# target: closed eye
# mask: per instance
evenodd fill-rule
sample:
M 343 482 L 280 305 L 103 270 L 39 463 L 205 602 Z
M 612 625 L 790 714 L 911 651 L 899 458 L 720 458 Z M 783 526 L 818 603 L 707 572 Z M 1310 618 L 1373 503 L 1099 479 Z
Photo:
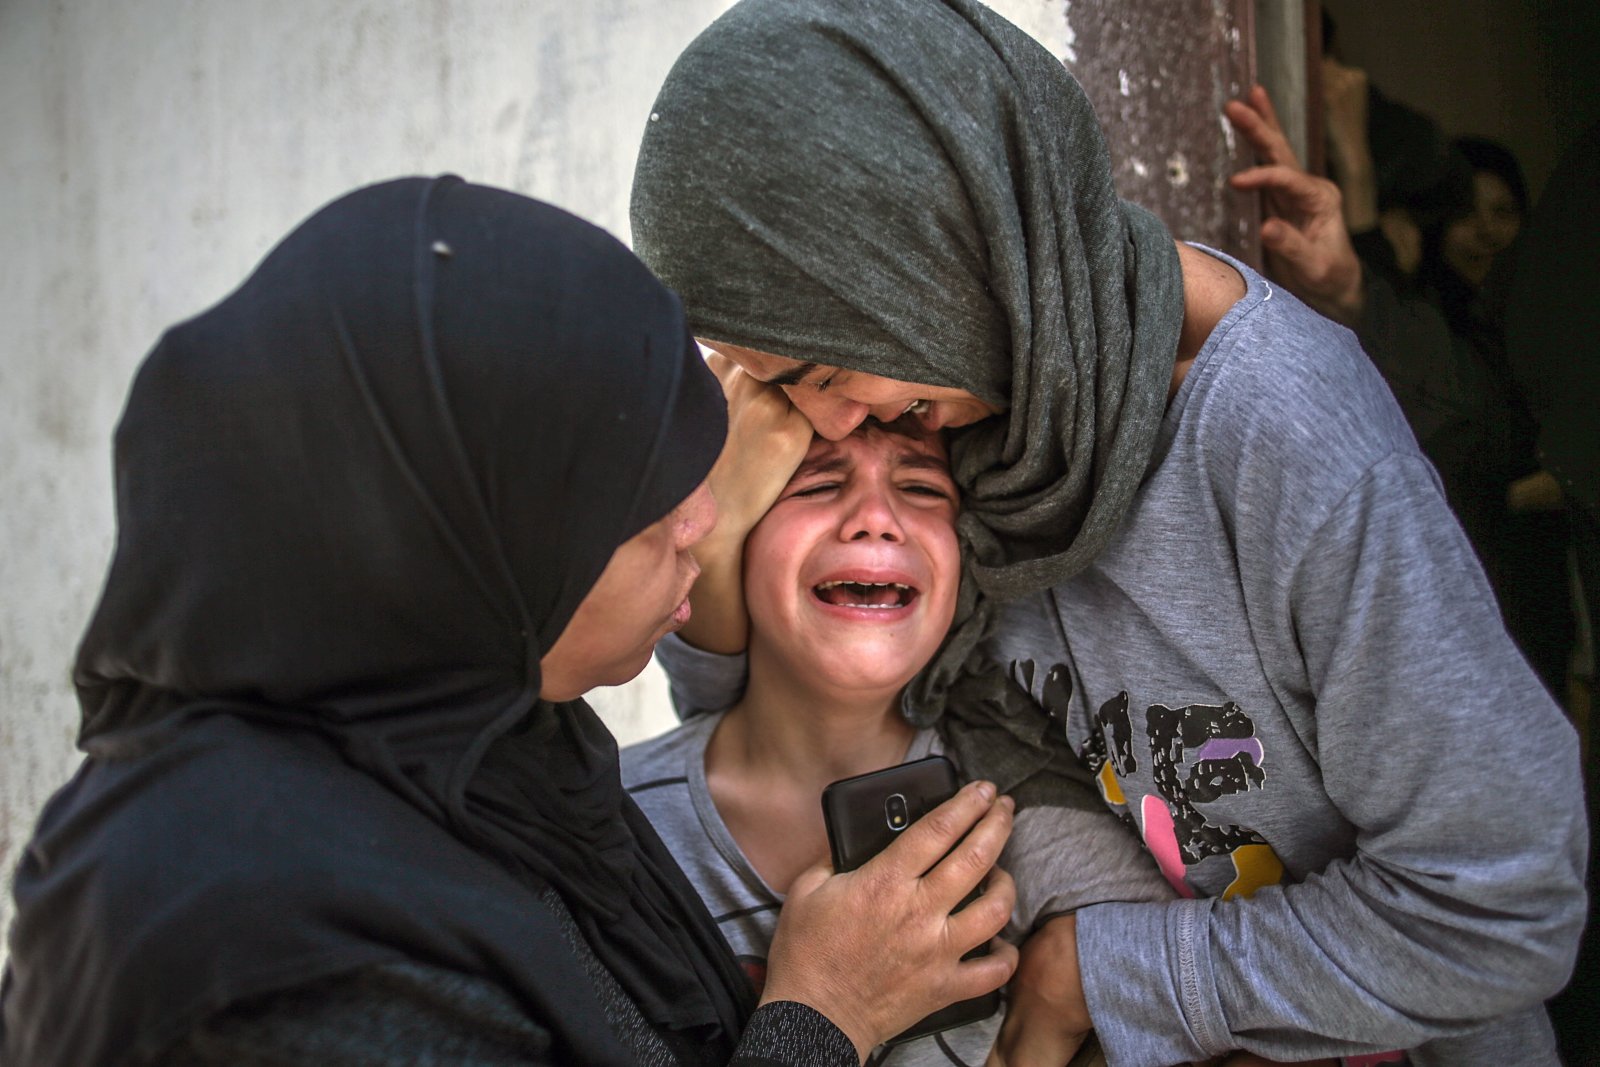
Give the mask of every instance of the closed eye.
M 841 484 L 837 482 L 818 482 L 799 488 L 790 493 L 790 497 L 804 497 L 817 495 L 839 489 Z
M 953 500 L 953 494 L 944 488 L 934 485 L 917 483 L 901 485 L 901 491 L 908 494 L 931 497 L 946 500 Z

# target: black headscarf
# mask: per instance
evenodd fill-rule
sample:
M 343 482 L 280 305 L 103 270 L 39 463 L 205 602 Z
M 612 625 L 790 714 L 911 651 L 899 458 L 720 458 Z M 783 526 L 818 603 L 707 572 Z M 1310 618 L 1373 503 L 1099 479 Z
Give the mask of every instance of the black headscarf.
M 974 651 L 991 624 L 993 603 L 1059 584 L 1081 572 L 1112 539 L 1146 473 L 1166 401 L 1183 315 L 1182 276 L 1172 237 L 1150 213 L 1117 198 L 1103 136 L 1080 86 L 1053 55 L 976 0 L 743 0 L 695 40 L 671 70 L 646 126 L 633 188 L 632 223 L 638 253 L 683 297 L 697 335 L 781 355 L 912 382 L 964 389 L 1008 412 L 954 435 L 952 469 L 962 492 L 963 591 L 952 633 L 938 656 L 908 691 L 907 713 L 926 723 L 999 691 L 951 697 L 950 685 L 983 669 Z M 1042 718 L 1007 716 L 1002 738 L 982 754 L 963 751 L 964 765 L 1008 784 L 1039 764 Z
M 710 1038 L 736 1036 L 749 996 L 718 932 L 656 836 L 620 788 L 615 742 L 587 704 L 541 702 L 539 663 L 620 544 L 677 506 L 707 474 L 725 435 L 725 403 L 688 334 L 679 303 L 618 241 L 562 211 L 516 195 L 447 178 L 403 180 L 363 189 L 325 207 L 281 243 L 240 289 L 210 311 L 167 332 L 140 369 L 116 435 L 118 544 L 106 586 L 76 663 L 86 765 L 48 806 L 19 871 L 4 1037 L 10 1063 L 80 1067 L 153 1052 L 233 1001 L 369 964 L 409 958 L 503 983 L 555 1037 L 558 1055 L 591 1063 L 625 1058 L 596 1014 L 590 986 L 537 893 L 556 887 L 597 955 L 654 1025 Z

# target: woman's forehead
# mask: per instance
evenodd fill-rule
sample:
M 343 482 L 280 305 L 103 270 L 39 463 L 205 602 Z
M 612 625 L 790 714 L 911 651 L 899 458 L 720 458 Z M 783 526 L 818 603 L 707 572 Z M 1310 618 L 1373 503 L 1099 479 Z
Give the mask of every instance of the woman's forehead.
M 824 364 L 801 360 L 718 341 L 709 341 L 697 338 L 697 343 L 705 350 L 718 353 L 732 360 L 755 377 L 770 382 L 775 378 L 786 379 L 772 384 L 796 384 L 814 372 L 827 373 L 835 369 Z
M 831 363 L 819 363 L 812 360 L 801 360 L 756 349 L 750 349 L 723 341 L 708 341 L 696 338 L 701 349 L 708 349 L 728 357 L 753 376 L 775 386 L 800 386 L 826 378 L 833 382 L 852 382 L 858 386 L 891 386 L 916 392 L 956 392 L 941 386 L 919 386 L 913 382 L 904 382 L 878 374 L 872 374 Z

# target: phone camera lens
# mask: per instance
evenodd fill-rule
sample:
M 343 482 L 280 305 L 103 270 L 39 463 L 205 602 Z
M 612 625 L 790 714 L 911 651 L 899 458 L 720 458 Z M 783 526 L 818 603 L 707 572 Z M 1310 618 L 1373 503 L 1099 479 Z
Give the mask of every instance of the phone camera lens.
M 885 800 L 885 812 L 887 824 L 891 830 L 898 831 L 902 830 L 907 826 L 909 821 L 907 804 L 903 795 L 899 794 L 892 794 Z

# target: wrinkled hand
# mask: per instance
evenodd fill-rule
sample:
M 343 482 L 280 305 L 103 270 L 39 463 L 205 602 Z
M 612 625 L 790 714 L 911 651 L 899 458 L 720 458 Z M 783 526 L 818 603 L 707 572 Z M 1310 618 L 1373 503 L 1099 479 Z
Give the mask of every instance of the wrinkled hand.
M 1075 915 L 1065 915 L 1052 919 L 1030 935 L 1021 950 L 1019 966 L 1010 986 L 1008 1009 L 994 1048 L 986 1061 L 986 1067 L 1063 1067 L 1074 1055 L 1092 1027 L 1081 983 L 1075 929 Z
M 782 389 L 767 385 L 745 373 L 735 362 L 714 352 L 707 357 L 707 364 L 722 384 L 729 408 L 729 432 L 725 446 L 710 475 L 711 488 L 719 503 L 719 526 L 726 522 L 741 540 L 772 506 L 804 456 L 815 434 L 809 422 L 788 400 Z
M 1301 165 L 1290 144 L 1268 94 L 1263 86 L 1253 85 L 1242 100 L 1228 101 L 1224 106 L 1225 116 L 1238 133 L 1243 136 L 1253 149 L 1259 163 L 1269 166 L 1281 165 L 1301 169 Z
M 1311 175 L 1298 164 L 1264 88 L 1254 85 L 1243 101 L 1230 101 L 1225 107 L 1225 116 L 1254 149 L 1262 164 L 1234 175 L 1229 179 L 1234 188 L 1261 192 L 1268 217 L 1263 220 L 1260 233 L 1270 275 L 1319 312 L 1350 327 L 1356 325 L 1363 307 L 1362 271 L 1343 219 L 1341 193 L 1334 183 Z
M 692 616 L 679 635 L 692 646 L 716 653 L 742 652 L 748 643 L 748 621 L 742 590 L 742 554 L 746 536 L 774 502 L 805 455 L 814 434 L 809 422 L 791 405 L 782 391 L 751 377 L 725 356 L 713 353 L 706 361 L 721 383 L 728 401 L 729 432 L 725 445 L 708 479 L 718 507 L 718 521 L 711 534 L 695 548 L 695 556 L 703 571 L 691 593 Z
M 993 866 L 1011 831 L 1013 806 L 1009 798 L 994 799 L 993 785 L 973 782 L 910 827 L 887 849 L 855 871 L 833 874 L 826 861 L 800 874 L 791 885 L 770 951 L 762 1003 L 793 999 L 822 1012 L 849 1037 L 864 1060 L 871 1049 L 939 1008 L 998 989 L 1016 968 L 1016 949 L 994 940 L 989 955 L 963 961 L 962 954 L 993 939 L 1009 918 L 1016 894 L 1010 876 Z M 950 913 L 987 876 L 985 892 L 957 914 Z

